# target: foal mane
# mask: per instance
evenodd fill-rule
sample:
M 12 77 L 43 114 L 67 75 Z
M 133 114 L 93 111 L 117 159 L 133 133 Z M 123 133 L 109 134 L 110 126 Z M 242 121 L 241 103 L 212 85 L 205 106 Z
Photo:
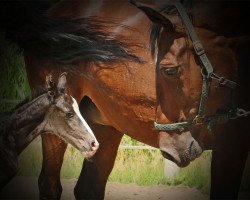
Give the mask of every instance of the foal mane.
M 18 109 L 20 108 L 31 101 L 44 94 L 47 92 L 47 89 L 43 87 L 38 87 L 34 92 L 33 90 L 31 97 L 27 97 L 15 106 L 15 107 L 8 111 L 2 112 L 0 112 L 0 140 L 4 138 L 4 137 L 8 137 L 8 131 L 7 131 L 10 126 L 11 126 L 11 122 L 9 117 Z
M 17 109 L 21 107 L 31 101 L 44 94 L 48 91 L 47 90 L 45 87 L 39 86 L 41 87 L 37 87 L 33 92 L 32 90 L 31 96 L 26 97 L 26 98 L 18 103 L 10 112 L 11 113 L 15 111 Z

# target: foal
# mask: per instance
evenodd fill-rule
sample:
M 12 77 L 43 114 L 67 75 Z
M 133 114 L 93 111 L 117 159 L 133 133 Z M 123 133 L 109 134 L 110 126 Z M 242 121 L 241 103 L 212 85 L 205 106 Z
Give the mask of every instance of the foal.
M 0 165 L 0 189 L 18 172 L 18 156 L 39 134 L 50 133 L 57 135 L 67 143 L 71 144 L 79 150 L 85 153 L 86 158 L 94 155 L 99 145 L 91 129 L 81 115 L 76 100 L 65 92 L 66 78 L 66 73 L 62 73 L 59 78 L 57 87 L 52 81 L 52 76 L 46 76 L 46 89 L 42 94 L 28 102 L 19 104 L 11 113 L 7 114 L 0 118 Z

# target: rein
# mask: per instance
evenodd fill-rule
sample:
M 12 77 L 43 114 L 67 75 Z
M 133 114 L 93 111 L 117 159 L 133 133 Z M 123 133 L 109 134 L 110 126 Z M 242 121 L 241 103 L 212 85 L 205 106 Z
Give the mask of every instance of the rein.
M 219 82 L 219 84 L 223 85 L 231 89 L 233 94 L 237 85 L 236 82 L 230 80 L 220 76 L 216 75 L 213 71 L 213 67 L 206 54 L 201 42 L 200 42 L 192 24 L 183 6 L 179 2 L 175 2 L 171 4 L 174 5 L 179 13 L 182 21 L 184 24 L 187 30 L 194 47 L 195 53 L 199 60 L 201 69 L 202 81 L 202 88 L 200 102 L 198 112 L 196 116 L 193 120 L 169 124 L 163 124 L 157 123 L 156 118 L 154 124 L 154 125 L 157 130 L 165 131 L 169 131 L 186 128 L 191 126 L 196 125 L 206 124 L 209 131 L 212 132 L 212 127 L 216 124 L 222 124 L 228 122 L 229 119 L 236 119 L 240 117 L 245 117 L 250 115 L 250 111 L 246 111 L 242 109 L 236 107 L 232 99 L 232 109 L 227 112 L 228 113 L 222 114 L 217 114 L 210 116 L 206 116 L 205 114 L 209 91 L 211 81 L 213 79 Z

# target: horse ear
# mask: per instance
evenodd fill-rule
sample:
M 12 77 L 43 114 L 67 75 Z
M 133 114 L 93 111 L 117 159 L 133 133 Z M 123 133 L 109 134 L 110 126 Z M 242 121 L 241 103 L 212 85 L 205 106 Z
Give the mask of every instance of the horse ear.
M 152 22 L 164 27 L 168 31 L 174 31 L 174 26 L 172 22 L 159 12 L 158 13 L 157 9 L 150 5 L 148 5 L 138 2 L 136 2 L 132 0 L 128 1 L 139 9 L 143 11 Z
M 64 92 L 66 83 L 67 82 L 66 79 L 67 73 L 65 72 L 63 73 L 59 76 L 57 88 L 59 92 Z

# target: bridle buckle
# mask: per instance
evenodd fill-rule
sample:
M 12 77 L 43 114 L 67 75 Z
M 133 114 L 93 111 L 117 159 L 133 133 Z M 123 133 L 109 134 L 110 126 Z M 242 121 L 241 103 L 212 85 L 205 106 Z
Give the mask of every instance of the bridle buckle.
M 193 122 L 195 125 L 199 125 L 204 124 L 205 118 L 206 117 L 202 116 L 197 115 L 193 120 Z
M 198 40 L 196 41 L 194 41 L 193 44 L 194 49 L 196 53 L 196 55 L 200 56 L 201 55 L 205 53 L 205 51 L 200 41 Z

